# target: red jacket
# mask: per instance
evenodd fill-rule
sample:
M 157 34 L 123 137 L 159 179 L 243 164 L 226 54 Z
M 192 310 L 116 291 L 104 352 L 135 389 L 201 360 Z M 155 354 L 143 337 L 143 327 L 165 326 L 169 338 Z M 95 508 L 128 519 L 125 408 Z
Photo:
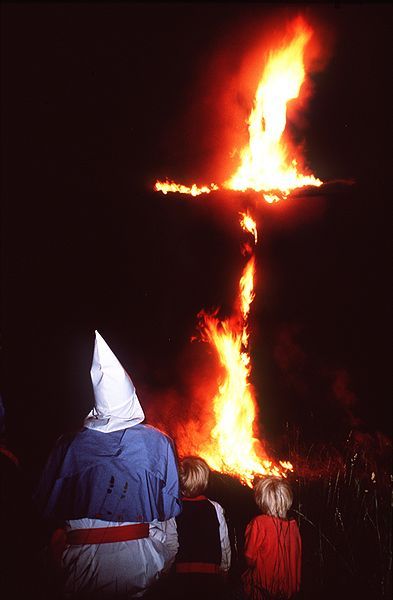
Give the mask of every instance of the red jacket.
M 245 554 L 248 565 L 249 565 L 242 577 L 246 594 L 254 599 L 262 598 L 261 588 L 268 591 L 272 596 L 283 598 L 290 598 L 300 588 L 301 564 L 301 540 L 298 526 L 295 520 L 287 520 L 260 514 L 247 525 L 245 536 Z

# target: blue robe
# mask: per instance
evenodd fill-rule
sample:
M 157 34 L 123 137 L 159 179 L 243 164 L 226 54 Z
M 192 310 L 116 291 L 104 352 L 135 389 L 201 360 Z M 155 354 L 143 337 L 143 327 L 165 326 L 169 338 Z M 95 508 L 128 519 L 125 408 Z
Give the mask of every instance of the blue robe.
M 147 425 L 139 424 L 126 429 L 107 433 L 85 428 L 75 434 L 62 436 L 57 442 L 48 459 L 35 495 L 35 500 L 44 517 L 51 520 L 62 521 L 73 519 L 88 518 L 122 522 L 150 522 L 154 520 L 165 521 L 172 517 L 176 517 L 181 511 L 177 462 L 173 444 L 170 438 L 155 428 Z

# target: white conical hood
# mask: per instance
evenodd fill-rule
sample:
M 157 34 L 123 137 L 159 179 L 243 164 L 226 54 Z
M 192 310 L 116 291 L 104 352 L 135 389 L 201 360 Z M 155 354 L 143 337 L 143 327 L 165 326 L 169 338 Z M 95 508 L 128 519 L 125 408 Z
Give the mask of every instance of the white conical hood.
M 86 418 L 84 423 L 86 427 L 106 432 L 114 431 L 131 427 L 143 421 L 145 416 L 138 399 L 133 382 L 105 341 L 99 333 L 95 330 L 95 342 L 94 353 L 90 372 L 95 399 L 95 406 Z

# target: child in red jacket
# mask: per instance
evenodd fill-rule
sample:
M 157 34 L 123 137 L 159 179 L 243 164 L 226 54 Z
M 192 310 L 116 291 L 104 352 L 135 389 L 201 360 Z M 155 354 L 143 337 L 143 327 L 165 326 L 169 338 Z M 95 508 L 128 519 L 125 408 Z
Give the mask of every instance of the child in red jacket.
M 289 600 L 299 591 L 301 568 L 301 540 L 298 525 L 294 519 L 288 519 L 287 514 L 292 504 L 293 498 L 291 487 L 286 479 L 275 477 L 267 477 L 258 481 L 254 488 L 254 495 L 256 503 L 262 514 L 254 518 L 247 526 L 245 536 L 245 556 L 248 567 L 242 576 L 242 580 L 245 596 L 251 600 Z

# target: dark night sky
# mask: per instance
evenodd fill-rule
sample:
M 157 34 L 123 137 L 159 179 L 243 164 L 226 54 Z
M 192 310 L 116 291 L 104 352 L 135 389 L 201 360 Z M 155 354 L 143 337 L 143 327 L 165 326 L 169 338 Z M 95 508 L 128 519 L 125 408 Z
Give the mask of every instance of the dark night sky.
M 195 373 L 209 348 L 190 344 L 199 310 L 219 306 L 229 311 L 243 263 L 239 245 L 244 239 L 237 222 L 238 209 L 249 204 L 256 214 L 262 240 L 255 251 L 259 266 L 256 298 L 251 313 L 253 380 L 263 407 L 264 426 L 271 435 L 279 435 L 286 421 L 300 425 L 308 436 L 329 440 L 347 433 L 352 424 L 391 435 L 391 237 L 390 227 L 392 138 L 391 39 L 393 6 L 364 4 L 272 5 L 261 3 L 148 3 L 2 4 L 1 98 L 2 136 L 2 390 L 10 439 L 23 458 L 40 460 L 59 433 L 78 424 L 92 406 L 89 373 L 94 329 L 98 329 L 133 377 L 146 413 L 152 415 L 160 394 L 173 389 L 178 396 L 186 395 L 188 371 Z M 276 206 L 256 202 L 256 196 L 220 193 L 196 199 L 153 193 L 154 180 L 167 176 L 183 183 L 210 181 L 222 139 L 219 99 L 223 89 L 223 71 L 215 82 L 215 64 L 225 65 L 226 72 L 236 71 L 245 52 L 275 23 L 299 12 L 323 29 L 334 41 L 328 63 L 314 78 L 314 92 L 305 110 L 304 135 L 308 167 L 322 180 L 355 179 L 354 185 L 328 185 L 317 193 L 305 193 Z

